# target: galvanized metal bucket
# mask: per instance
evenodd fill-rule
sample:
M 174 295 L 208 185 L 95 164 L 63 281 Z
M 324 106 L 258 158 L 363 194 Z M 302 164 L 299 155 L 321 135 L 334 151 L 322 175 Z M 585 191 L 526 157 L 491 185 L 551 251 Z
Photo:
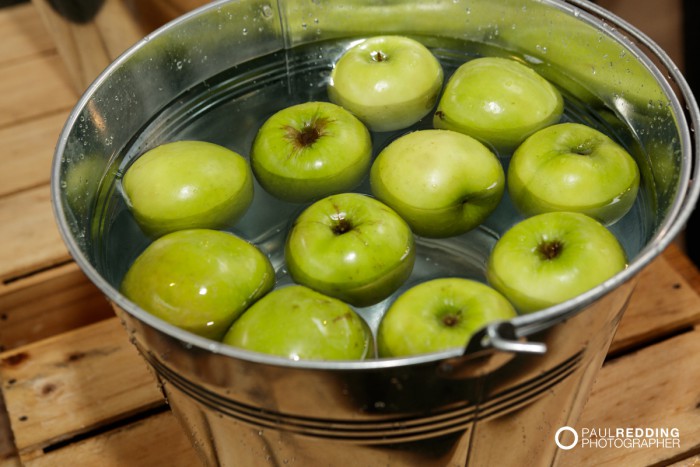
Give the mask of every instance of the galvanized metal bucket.
M 345 2 L 248 0 L 215 2 L 181 17 L 148 36 L 112 63 L 86 91 L 70 116 L 57 144 L 52 177 L 52 195 L 59 228 L 76 262 L 113 303 L 134 344 L 151 365 L 177 418 L 208 465 L 515 465 L 551 465 L 559 451 L 553 439 L 557 428 L 575 423 L 641 270 L 680 233 L 697 199 L 697 105 L 681 74 L 664 52 L 637 29 L 587 1 L 525 0 L 476 1 L 440 0 L 434 2 L 349 0 Z M 309 92 L 292 79 L 301 62 L 320 60 L 313 73 L 325 73 L 327 43 L 383 33 L 417 36 L 445 56 L 468 44 L 519 56 L 566 92 L 581 107 L 594 110 L 593 120 L 611 129 L 636 158 L 643 174 L 636 221 L 613 228 L 631 253 L 629 268 L 589 292 L 551 308 L 486 327 L 463 349 L 413 357 L 346 362 L 294 361 L 235 349 L 182 331 L 138 308 L 118 292 L 119 276 L 141 246 L 123 242 L 116 253 L 106 234 L 130 236 L 130 231 L 112 232 L 122 219 L 114 207 L 121 169 L 135 151 L 162 141 L 229 97 L 234 87 L 255 100 L 257 85 L 275 83 L 300 100 Z M 220 128 L 252 138 L 257 122 L 241 114 Z M 262 75 L 253 64 L 262 57 L 274 57 Z

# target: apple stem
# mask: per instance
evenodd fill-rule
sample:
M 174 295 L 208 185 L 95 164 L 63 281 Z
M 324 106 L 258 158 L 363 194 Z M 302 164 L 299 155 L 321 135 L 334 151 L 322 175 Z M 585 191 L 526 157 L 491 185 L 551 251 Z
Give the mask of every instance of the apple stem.
M 290 140 L 300 149 L 312 146 L 316 141 L 326 134 L 325 127 L 329 124 L 329 120 L 324 118 L 316 118 L 304 122 L 303 126 L 300 130 L 291 126 L 286 126 L 287 138 Z
M 370 53 L 372 58 L 375 62 L 381 62 L 386 61 L 388 57 L 387 56 L 384 52 L 380 51 L 374 51 Z
M 587 141 L 575 147 L 572 152 L 578 155 L 587 156 L 587 155 L 591 155 L 593 151 L 593 142 L 589 141 Z
M 311 124 L 307 123 L 299 133 L 297 138 L 301 146 L 307 147 L 311 145 L 320 138 L 321 135 L 319 130 Z
M 333 233 L 336 235 L 341 235 L 346 233 L 353 229 L 352 223 L 344 217 L 339 217 L 336 221 L 332 228 Z
M 556 241 L 544 241 L 538 245 L 537 250 L 541 257 L 545 260 L 551 260 L 559 256 L 562 250 L 563 246 L 561 242 L 554 240 Z
M 456 326 L 459 322 L 460 320 L 458 315 L 454 314 L 448 314 L 444 316 L 443 315 L 442 321 L 444 325 L 448 327 L 452 327 Z

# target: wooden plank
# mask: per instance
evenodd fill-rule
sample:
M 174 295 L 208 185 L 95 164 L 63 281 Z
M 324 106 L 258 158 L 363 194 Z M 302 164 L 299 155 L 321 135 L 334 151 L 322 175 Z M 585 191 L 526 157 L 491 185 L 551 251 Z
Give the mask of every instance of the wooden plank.
M 700 322 L 700 302 L 696 288 L 699 275 L 696 268 L 692 266 L 676 245 L 671 245 L 668 249 L 641 272 L 638 285 L 633 293 L 626 316 L 621 321 L 610 349 L 609 353 L 614 354 L 691 326 Z M 684 275 L 680 274 L 675 268 L 677 264 L 682 264 Z
M 0 377 L 16 445 L 21 455 L 31 457 L 32 453 L 54 443 L 164 403 L 154 378 L 133 346 L 129 343 L 124 329 L 115 317 L 11 351 L 0 354 Z
M 67 262 L 70 258 L 66 247 L 58 231 L 53 215 L 50 199 L 50 191 L 48 186 L 44 185 L 36 188 L 0 198 L 0 282 L 4 283 L 31 272 Z
M 700 467 L 700 455 L 694 455 L 694 456 L 684 459 L 681 460 L 670 465 L 670 467 Z
M 17 451 L 15 446 L 8 415 L 5 407 L 4 398 L 0 391 L 0 467 L 13 467 L 19 463 Z
M 51 54 L 33 57 L 26 60 L 12 62 L 2 67 L 0 75 L 0 128 L 16 124 L 20 122 L 60 112 L 65 112 L 74 106 L 77 101 L 78 97 L 70 82 L 63 63 L 57 54 Z
M 0 45 L 0 67 L 6 63 L 49 52 L 55 53 L 56 48 L 51 38 L 44 27 L 32 4 L 24 4 L 0 9 Z
M 13 457 L 1 458 L 0 459 L 0 467 L 21 467 L 22 465 L 18 457 L 12 456 Z
M 201 463 L 172 413 L 168 411 L 127 426 L 45 454 L 24 463 L 26 467 L 81 466 L 122 467 L 126 466 L 171 467 L 193 467 Z
M 58 334 L 114 316 L 113 310 L 99 289 L 91 283 L 75 263 L 71 262 L 66 264 L 5 285 L 0 286 L 0 351 L 7 350 Z
M 700 273 L 698 269 L 698 265 L 694 264 L 684 252 L 683 248 L 676 243 L 672 243 L 663 253 L 664 257 L 671 263 L 675 272 L 681 275 L 691 288 L 700 294 Z
M 700 449 L 700 411 L 698 407 L 700 396 L 698 385 L 700 378 L 700 329 L 696 329 L 607 363 L 599 373 L 584 411 L 575 427 L 580 434 L 583 428 L 607 429 L 628 428 L 678 428 L 680 435 L 679 447 L 665 448 L 635 447 L 631 448 L 599 448 L 578 446 L 568 451 L 562 451 L 560 465 L 589 465 L 604 466 L 661 464 L 670 459 L 679 459 L 696 454 Z
M 68 116 L 68 111 L 60 111 L 56 114 L 44 116 L 0 129 L 0 139 L 3 143 L 3 150 L 0 154 L 0 165 L 2 169 L 0 173 L 0 197 L 30 188 L 49 184 L 54 150 L 62 128 Z

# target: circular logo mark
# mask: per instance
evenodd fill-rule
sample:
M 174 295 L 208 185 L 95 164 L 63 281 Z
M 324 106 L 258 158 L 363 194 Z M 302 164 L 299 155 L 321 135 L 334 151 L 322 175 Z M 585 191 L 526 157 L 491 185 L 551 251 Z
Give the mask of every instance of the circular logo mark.
M 576 446 L 578 442 L 579 438 L 578 434 L 574 428 L 567 426 L 563 426 L 556 431 L 554 438 L 556 445 L 561 449 L 565 450 L 569 450 Z M 574 439 L 572 443 L 567 445 L 562 443 L 560 440 L 561 434 L 567 431 L 573 434 Z

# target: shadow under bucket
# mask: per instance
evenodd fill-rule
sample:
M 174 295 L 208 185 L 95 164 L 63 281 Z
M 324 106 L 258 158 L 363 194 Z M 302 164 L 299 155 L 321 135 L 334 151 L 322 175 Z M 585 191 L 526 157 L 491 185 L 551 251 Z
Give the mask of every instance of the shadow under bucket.
M 671 242 L 683 227 L 697 200 L 697 105 L 682 76 L 663 51 L 640 32 L 603 9 L 584 1 L 524 1 L 340 2 L 251 0 L 213 3 L 181 17 L 149 35 L 113 62 L 86 91 L 70 116 L 57 144 L 52 177 L 52 198 L 61 233 L 77 263 L 112 302 L 131 339 L 156 373 L 168 402 L 206 464 L 211 465 L 520 465 L 555 465 L 559 450 L 553 439 L 558 428 L 575 424 L 633 289 L 638 273 Z M 486 327 L 463 349 L 412 357 L 355 361 L 295 361 L 244 351 L 185 332 L 144 312 L 119 293 L 119 283 L 131 263 L 149 242 L 129 214 L 120 191 L 120 178 L 128 164 L 143 151 L 171 140 L 200 139 L 224 145 L 246 156 L 259 125 L 277 109 L 300 102 L 327 99 L 325 88 L 333 63 L 355 39 L 381 34 L 401 34 L 417 38 L 430 48 L 449 74 L 465 61 L 483 55 L 518 57 L 560 88 L 566 99 L 564 120 L 585 122 L 610 134 L 634 156 L 641 170 L 640 193 L 630 213 L 610 227 L 631 259 L 627 269 L 595 288 L 563 304 Z M 519 219 L 508 198 L 479 229 L 445 241 L 418 239 L 417 267 L 405 287 L 380 304 L 358 310 L 374 331 L 389 302 L 409 285 L 437 275 L 455 274 L 484 281 L 485 259 L 498 236 Z M 276 269 L 279 284 L 288 283 L 282 251 L 289 220 L 304 207 L 275 200 L 257 185 L 252 207 L 233 231 L 266 251 Z M 373 134 L 376 152 L 399 134 Z

